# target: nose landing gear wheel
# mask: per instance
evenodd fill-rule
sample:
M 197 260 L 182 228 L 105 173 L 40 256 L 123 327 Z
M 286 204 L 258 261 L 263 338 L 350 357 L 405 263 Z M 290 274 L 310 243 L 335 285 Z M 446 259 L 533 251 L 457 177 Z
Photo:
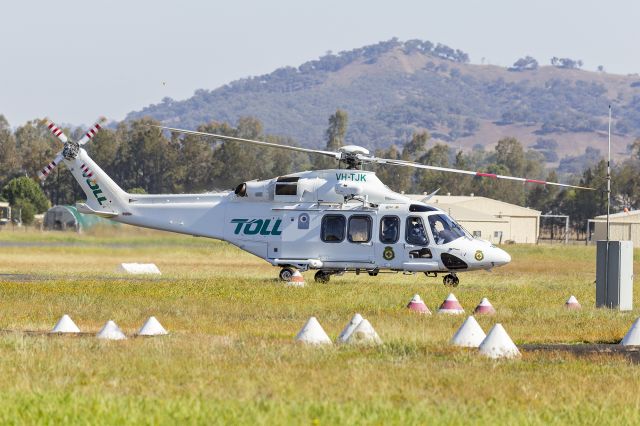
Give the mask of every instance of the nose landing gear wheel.
M 326 272 L 319 270 L 321 271 L 317 271 L 314 277 L 315 282 L 324 284 L 329 282 L 330 278 L 330 274 Z
M 284 268 L 280 271 L 279 276 L 280 280 L 285 282 L 289 282 L 294 274 L 294 270 L 291 268 Z
M 457 287 L 459 284 L 459 278 L 455 275 L 452 274 L 448 274 L 444 276 L 443 280 L 443 284 L 446 286 Z

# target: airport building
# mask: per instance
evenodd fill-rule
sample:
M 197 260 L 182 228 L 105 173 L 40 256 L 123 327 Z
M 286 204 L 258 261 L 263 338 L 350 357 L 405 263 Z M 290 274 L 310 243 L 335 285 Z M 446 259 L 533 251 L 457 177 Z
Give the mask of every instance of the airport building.
M 470 232 L 475 236 L 498 244 L 508 242 L 536 244 L 539 235 L 540 219 L 541 212 L 531 209 L 489 198 L 470 195 L 465 196 L 436 195 L 429 199 L 427 203 L 448 213 Z M 411 199 L 420 200 L 424 199 L 425 195 L 408 195 Z
M 640 210 L 616 213 L 610 215 L 610 240 L 628 240 L 633 241 L 634 247 L 640 247 Z M 606 240 L 607 235 L 606 228 L 606 215 L 600 215 L 589 221 L 594 223 L 593 227 L 594 231 L 590 240 L 593 242 L 600 240 Z

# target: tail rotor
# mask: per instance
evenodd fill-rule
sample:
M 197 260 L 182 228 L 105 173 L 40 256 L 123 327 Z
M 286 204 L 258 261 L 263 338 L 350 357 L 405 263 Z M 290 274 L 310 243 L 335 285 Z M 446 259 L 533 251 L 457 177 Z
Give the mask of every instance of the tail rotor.
M 99 131 L 107 120 L 105 117 L 100 117 L 89 129 L 81 139 L 77 142 L 71 141 L 57 125 L 52 121 L 48 119 L 44 119 L 44 124 L 50 132 L 64 144 L 63 150 L 57 153 L 55 158 L 41 170 L 38 174 L 39 179 L 44 181 L 47 177 L 64 158 L 72 159 L 76 157 L 78 153 L 78 148 L 91 140 Z
M 63 159 L 64 158 L 62 154 L 58 153 L 54 159 L 41 170 L 38 174 L 39 179 L 43 181 L 44 181 L 51 172 Z

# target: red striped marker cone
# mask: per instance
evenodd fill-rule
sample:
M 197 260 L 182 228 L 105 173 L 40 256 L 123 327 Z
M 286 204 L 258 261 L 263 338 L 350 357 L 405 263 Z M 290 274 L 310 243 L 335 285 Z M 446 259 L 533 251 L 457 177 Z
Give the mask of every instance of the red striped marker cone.
M 457 299 L 453 293 L 450 293 L 440 306 L 437 313 L 456 314 L 463 314 L 464 310 Z
M 564 305 L 566 309 L 577 310 L 581 309 L 581 306 L 577 299 L 574 295 L 571 295 Z
M 487 298 L 485 296 L 476 307 L 474 310 L 474 314 L 483 314 L 492 315 L 496 313 L 495 309 Z
M 431 312 L 417 293 L 416 293 L 407 306 L 409 310 L 423 314 L 431 314 Z
M 304 287 L 305 285 L 304 277 L 302 275 L 298 270 L 295 270 L 295 271 L 291 277 L 291 279 L 286 283 L 288 286 L 299 287 Z

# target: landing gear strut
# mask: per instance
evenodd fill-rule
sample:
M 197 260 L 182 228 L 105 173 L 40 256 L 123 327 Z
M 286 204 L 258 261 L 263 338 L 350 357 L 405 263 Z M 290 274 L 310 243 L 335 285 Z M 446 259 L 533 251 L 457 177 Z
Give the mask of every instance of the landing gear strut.
M 318 271 L 317 271 L 314 277 L 314 279 L 317 283 L 321 283 L 324 284 L 329 282 L 331 273 L 324 271 L 320 270 Z
M 443 284 L 446 286 L 457 287 L 459 284 L 459 279 L 455 274 L 451 273 L 444 276 L 443 280 Z

